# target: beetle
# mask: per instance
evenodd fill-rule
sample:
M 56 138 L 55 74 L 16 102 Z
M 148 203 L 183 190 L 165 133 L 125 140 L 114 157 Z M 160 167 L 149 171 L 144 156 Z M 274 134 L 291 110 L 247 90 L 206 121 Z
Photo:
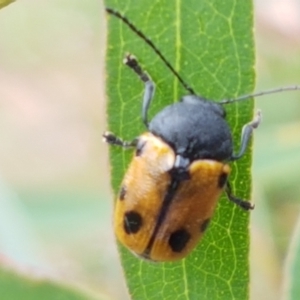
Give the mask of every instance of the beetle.
M 195 94 L 193 90 L 188 86 L 155 45 L 123 15 L 113 9 L 107 8 L 108 13 L 120 19 L 145 41 L 154 50 L 189 93 L 177 102 L 169 105 L 164 108 L 148 122 L 148 110 L 154 95 L 155 85 L 148 73 L 143 70 L 138 61 L 133 55 L 127 54 L 124 60 L 125 65 L 132 69 L 145 86 L 142 104 L 142 119 L 147 131 L 131 141 L 124 141 L 110 132 L 103 133 L 104 141 L 112 145 L 135 149 L 134 155 L 122 182 L 118 197 L 116 201 L 114 213 L 114 230 L 119 241 L 136 255 L 144 259 L 158 262 L 179 260 L 187 256 L 196 246 L 207 228 L 215 210 L 220 195 L 225 192 L 229 200 L 245 210 L 250 210 L 255 207 L 248 201 L 238 198 L 233 194 L 228 179 L 230 172 L 229 163 L 240 159 L 245 153 L 253 132 L 259 125 L 261 121 L 261 112 L 257 111 L 253 119 L 242 128 L 240 150 L 234 154 L 232 134 L 226 119 L 224 104 L 247 99 L 253 97 L 285 90 L 299 89 L 298 85 L 244 96 L 219 102 L 214 102 Z

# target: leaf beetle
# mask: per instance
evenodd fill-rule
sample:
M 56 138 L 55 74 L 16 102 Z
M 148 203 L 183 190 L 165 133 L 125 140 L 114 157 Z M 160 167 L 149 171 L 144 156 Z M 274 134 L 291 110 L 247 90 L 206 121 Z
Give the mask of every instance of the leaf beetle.
M 208 226 L 217 204 L 220 195 L 225 192 L 229 200 L 245 210 L 250 210 L 255 207 L 249 202 L 235 196 L 232 192 L 228 177 L 230 173 L 229 163 L 237 160 L 244 155 L 252 135 L 253 130 L 257 128 L 261 121 L 261 112 L 257 111 L 252 121 L 244 125 L 241 135 L 241 144 L 238 153 L 233 153 L 233 143 L 231 131 L 226 120 L 226 115 L 223 105 L 257 96 L 289 90 L 298 90 L 299 86 L 287 87 L 244 96 L 219 102 L 214 102 L 195 94 L 150 39 L 132 24 L 127 18 L 111 8 L 105 8 L 108 13 L 118 18 L 128 26 L 151 47 L 167 66 L 189 93 L 177 102 L 167 106 L 155 115 L 152 120 L 148 121 L 148 110 L 154 95 L 155 85 L 150 76 L 142 68 L 135 57 L 128 53 L 124 60 L 125 65 L 133 70 L 145 86 L 142 104 L 142 119 L 147 131 L 131 141 L 124 141 L 110 132 L 104 132 L 103 137 L 104 141 L 112 145 L 135 149 L 134 155 L 123 180 L 115 206 L 114 215 L 114 229 L 118 240 L 137 256 L 147 260 L 160 262 L 169 261 L 174 261 L 184 258 L 195 248 Z

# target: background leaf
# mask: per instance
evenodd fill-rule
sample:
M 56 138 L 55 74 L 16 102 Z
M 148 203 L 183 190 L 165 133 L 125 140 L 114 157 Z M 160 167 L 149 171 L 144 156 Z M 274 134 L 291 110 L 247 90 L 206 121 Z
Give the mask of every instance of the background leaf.
M 14 2 L 16 0 L 0 0 L 0 9 Z
M 70 286 L 64 285 L 61 281 L 59 282 L 44 276 L 38 272 L 34 273 L 34 270 L 27 270 L 23 269 L 17 270 L 16 265 L 12 266 L 8 266 L 11 262 L 5 261 L 1 256 L 0 265 L 0 283 L 1 281 L 0 298 L 4 300 L 20 299 L 25 300 L 36 300 L 41 299 L 48 300 L 56 299 L 65 300 L 108 299 L 100 296 L 95 297 L 90 294 L 82 292 Z
M 289 249 L 286 261 L 285 267 L 283 287 L 284 287 L 283 292 L 283 299 L 292 300 L 299 299 L 300 291 L 299 281 L 300 275 L 300 216 L 298 220 Z
M 98 295 L 100 299 L 122 299 L 123 291 L 115 288 L 115 282 L 122 279 L 119 265 L 117 261 L 117 252 L 111 228 L 111 209 L 112 203 L 108 186 L 108 168 L 98 167 L 107 165 L 106 151 L 107 147 L 100 138 L 105 126 L 104 115 L 104 95 L 103 91 L 104 73 L 102 69 L 104 59 L 105 39 L 105 17 L 102 3 L 98 1 L 69 0 L 65 1 L 30 1 L 17 1 L 1 10 L 0 27 L 1 50 L 0 61 L 0 97 L 1 107 L 0 130 L 1 134 L 0 161 L 0 257 L 5 256 L 24 269 L 33 269 L 35 274 L 47 274 L 47 279 L 39 279 L 30 286 L 51 285 L 60 287 L 51 289 L 62 294 L 66 283 Z M 21 274 L 3 275 L 1 264 L 0 293 L 9 285 L 12 294 L 16 289 L 31 280 L 30 274 Z M 23 297 L 10 297 L 10 299 L 23 299 Z M 57 280 L 55 284 L 49 278 Z M 89 299 L 87 294 L 83 299 Z
M 122 12 L 157 45 L 173 65 L 198 93 L 210 99 L 218 100 L 252 92 L 254 84 L 254 61 L 252 27 L 252 3 L 248 1 L 239 2 L 233 1 L 160 1 L 159 4 L 147 1 L 130 2 L 107 0 L 106 5 Z M 248 263 L 249 237 L 247 228 L 249 215 L 222 197 L 211 226 L 203 240 L 194 252 L 186 259 L 176 263 L 151 264 L 138 259 L 120 246 L 121 257 L 132 299 L 218 299 L 248 299 L 249 276 Z M 155 99 L 150 110 L 151 117 L 166 105 L 176 101 L 186 93 L 174 77 L 149 47 L 117 19 L 110 17 L 108 29 L 109 33 L 107 59 L 107 92 L 110 100 L 108 104 L 108 114 L 109 130 L 126 139 L 131 139 L 144 131 L 140 115 L 143 86 L 132 72 L 122 65 L 122 60 L 126 52 L 133 53 L 149 73 L 157 85 Z M 248 153 L 237 164 L 233 164 L 233 170 L 230 180 L 238 197 L 250 198 L 250 157 Z M 252 101 L 227 106 L 228 118 L 234 136 L 236 150 L 239 143 L 241 128 L 252 116 Z M 110 154 L 112 169 L 112 184 L 116 193 L 130 159 L 131 153 L 112 148 Z

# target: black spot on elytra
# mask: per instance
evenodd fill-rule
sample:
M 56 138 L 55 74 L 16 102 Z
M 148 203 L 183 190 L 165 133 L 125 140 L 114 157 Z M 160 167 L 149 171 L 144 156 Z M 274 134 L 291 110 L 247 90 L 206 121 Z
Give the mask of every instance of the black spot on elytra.
M 180 252 L 183 250 L 190 239 L 191 237 L 187 230 L 183 228 L 175 231 L 170 235 L 168 243 L 171 248 L 173 252 Z
M 123 224 L 125 232 L 128 234 L 134 234 L 138 232 L 142 226 L 143 222 L 143 220 L 141 216 L 138 212 L 134 211 L 129 211 L 125 213 L 124 218 Z
M 208 227 L 209 223 L 210 223 L 210 219 L 205 219 L 207 220 L 204 220 L 200 226 L 200 230 L 202 233 L 205 232 Z
M 127 192 L 127 190 L 125 186 L 122 186 L 119 194 L 119 200 L 122 200 L 120 201 L 124 200 Z
M 227 173 L 222 173 L 219 177 L 218 182 L 218 186 L 219 188 L 223 188 L 225 185 L 227 181 L 228 175 Z

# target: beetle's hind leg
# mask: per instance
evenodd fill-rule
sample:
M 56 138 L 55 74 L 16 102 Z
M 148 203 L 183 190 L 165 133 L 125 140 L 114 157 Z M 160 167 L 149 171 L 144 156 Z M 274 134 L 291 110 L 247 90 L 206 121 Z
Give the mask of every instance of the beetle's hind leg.
M 134 71 L 145 85 L 142 108 L 142 119 L 146 127 L 148 127 L 148 115 L 147 117 L 149 107 L 154 95 L 155 87 L 155 85 L 150 76 L 144 71 L 143 70 L 137 60 L 133 55 L 129 54 L 128 53 L 125 57 L 123 62 Z
M 231 187 L 228 181 L 226 184 L 225 190 L 226 196 L 227 194 L 228 199 L 245 210 L 250 210 L 254 209 L 254 205 L 251 203 L 245 200 L 238 198 L 234 195 L 232 193 Z
M 113 133 L 106 131 L 103 135 L 103 141 L 111 145 L 122 146 L 120 147 L 127 148 L 131 148 L 136 147 L 137 143 L 137 139 L 135 139 L 131 141 L 124 141 L 120 138 L 114 135 Z
M 261 112 L 262 111 L 258 110 L 254 117 L 252 121 L 244 125 L 241 136 L 241 145 L 238 154 L 232 154 L 231 161 L 237 160 L 243 156 L 246 150 L 250 140 L 253 130 L 257 128 L 261 122 L 262 116 L 261 117 Z

